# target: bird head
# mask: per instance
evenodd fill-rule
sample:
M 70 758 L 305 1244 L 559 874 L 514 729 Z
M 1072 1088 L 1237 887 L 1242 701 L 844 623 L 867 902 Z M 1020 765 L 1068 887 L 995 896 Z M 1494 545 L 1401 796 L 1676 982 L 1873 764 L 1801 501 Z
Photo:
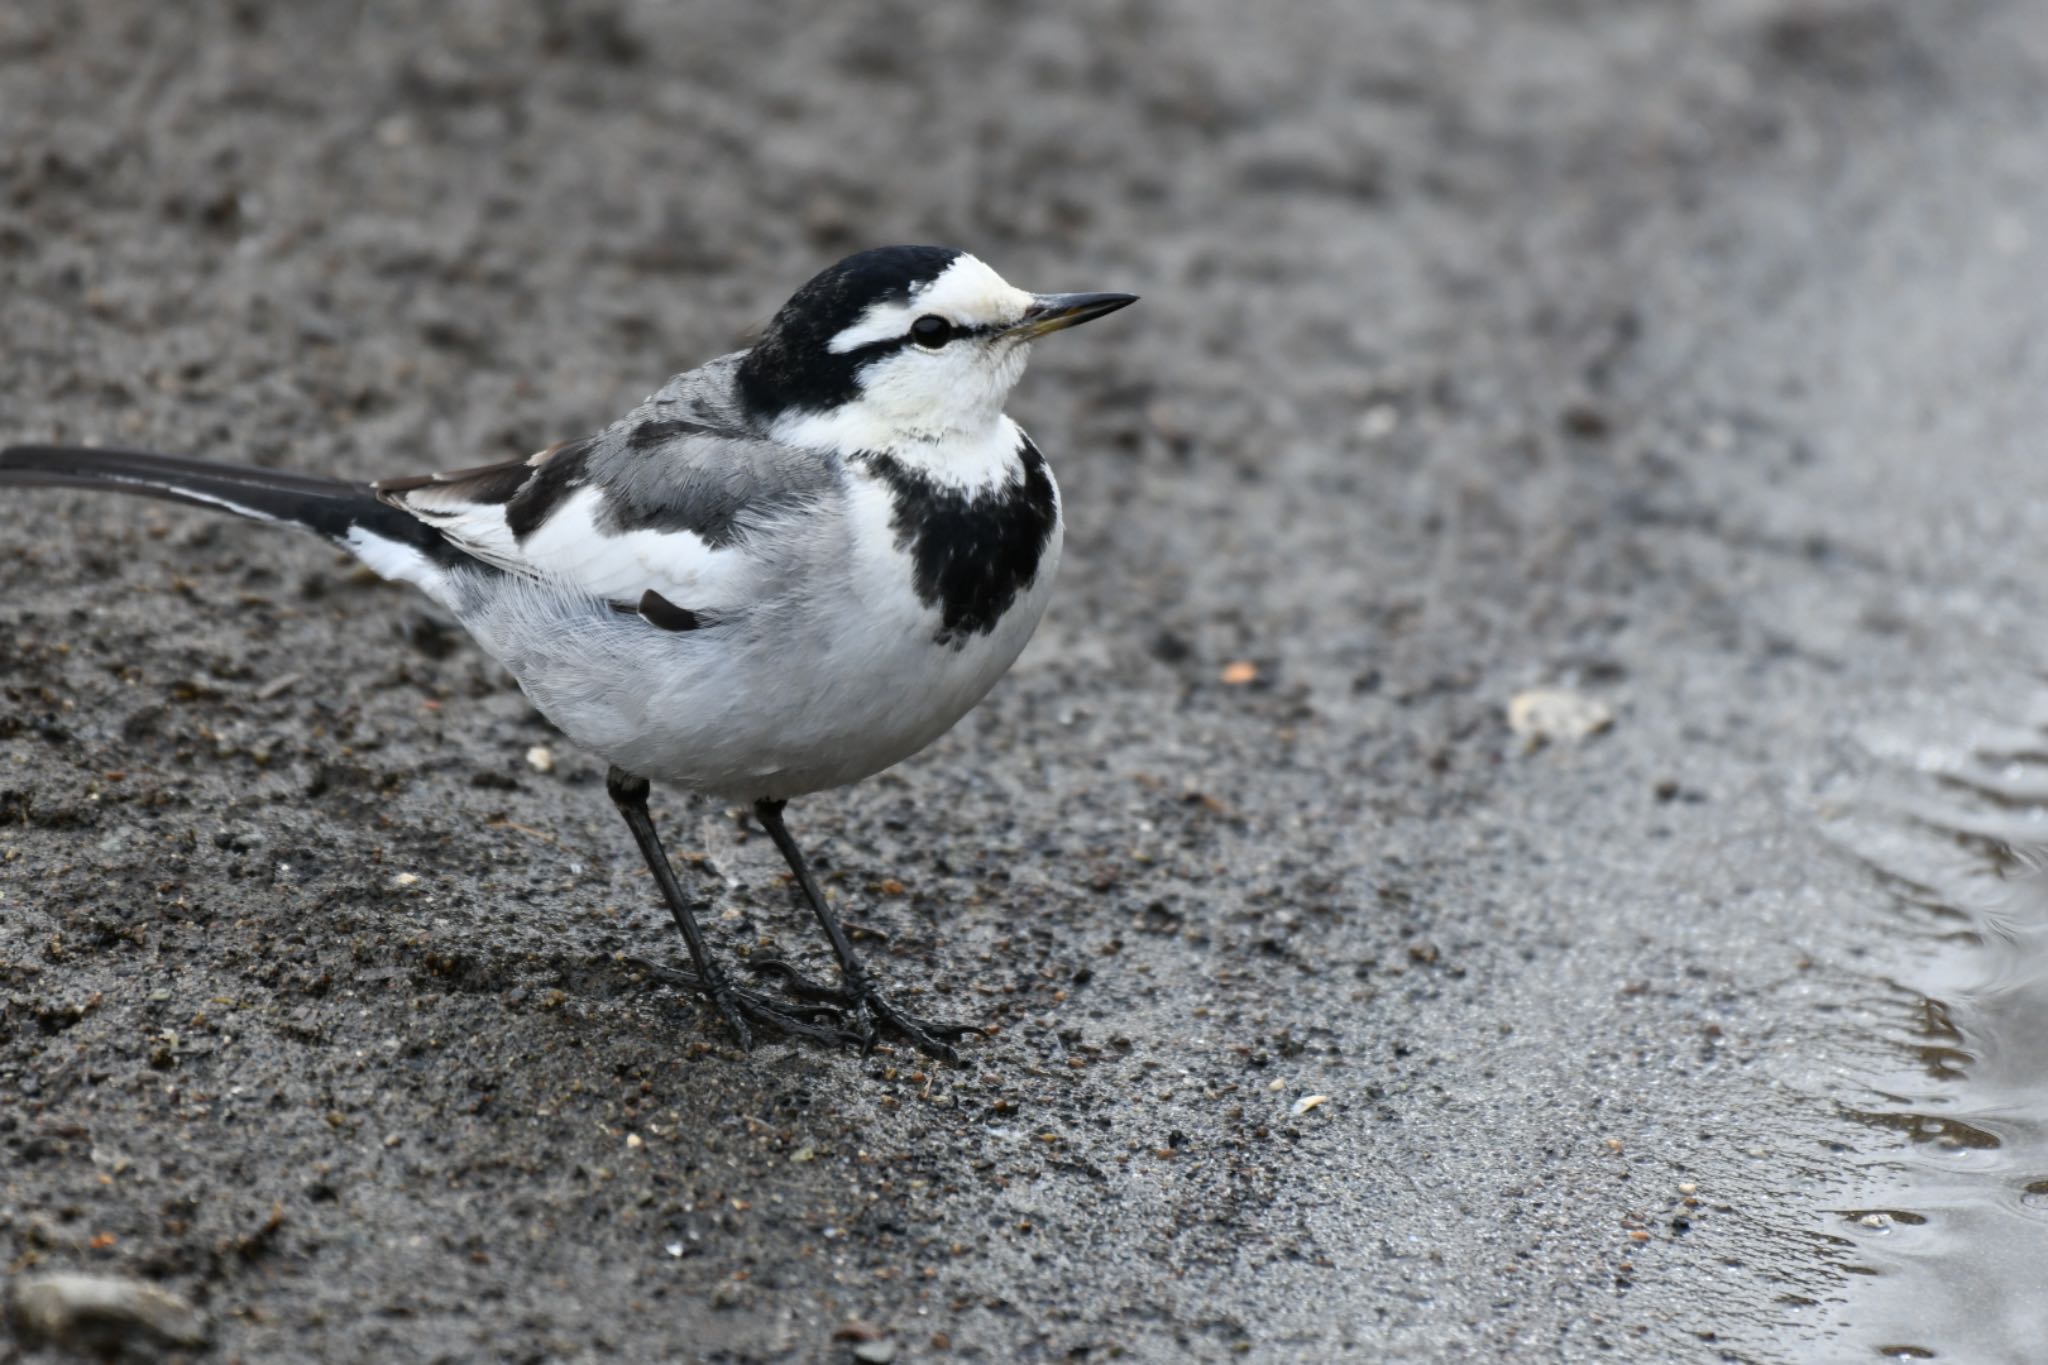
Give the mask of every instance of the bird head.
M 971 254 L 937 246 L 894 246 L 865 251 L 841 261 L 810 280 L 786 303 L 739 366 L 740 391 L 751 412 L 777 440 L 843 452 L 896 450 L 911 444 L 977 436 L 999 421 L 1007 395 L 1023 373 L 1031 341 L 1134 303 L 1135 295 L 1116 293 L 1036 294 L 1016 288 Z

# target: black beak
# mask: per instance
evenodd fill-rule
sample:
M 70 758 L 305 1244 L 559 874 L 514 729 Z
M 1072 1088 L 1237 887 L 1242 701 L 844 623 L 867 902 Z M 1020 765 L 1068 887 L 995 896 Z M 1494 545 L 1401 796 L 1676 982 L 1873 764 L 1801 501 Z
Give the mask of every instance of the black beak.
M 1007 330 L 1007 335 L 1027 341 L 1113 313 L 1137 301 L 1138 296 L 1126 293 L 1066 293 L 1035 295 L 1033 302 L 1019 322 Z

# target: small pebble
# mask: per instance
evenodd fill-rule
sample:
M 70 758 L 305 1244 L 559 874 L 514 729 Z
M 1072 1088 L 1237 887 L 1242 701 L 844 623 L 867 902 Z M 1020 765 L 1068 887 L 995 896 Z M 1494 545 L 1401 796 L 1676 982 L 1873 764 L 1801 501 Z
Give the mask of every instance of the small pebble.
M 555 760 L 550 748 L 543 745 L 534 745 L 525 752 L 525 761 L 536 771 L 544 774 L 553 772 L 555 765 Z
M 1291 1117 L 1299 1117 L 1329 1102 L 1329 1096 L 1322 1094 L 1312 1094 L 1303 1097 L 1295 1102 L 1290 1111 Z
M 1553 741 L 1577 743 L 1611 728 L 1615 719 L 1613 709 L 1604 701 L 1563 688 L 1538 688 L 1520 692 L 1510 700 L 1507 716 L 1510 729 L 1529 750 Z
M 204 1318 L 182 1299 L 144 1281 L 122 1277 L 55 1273 L 17 1278 L 11 1292 L 13 1318 L 25 1334 L 81 1350 L 104 1354 L 149 1341 L 172 1346 L 197 1346 L 207 1339 Z

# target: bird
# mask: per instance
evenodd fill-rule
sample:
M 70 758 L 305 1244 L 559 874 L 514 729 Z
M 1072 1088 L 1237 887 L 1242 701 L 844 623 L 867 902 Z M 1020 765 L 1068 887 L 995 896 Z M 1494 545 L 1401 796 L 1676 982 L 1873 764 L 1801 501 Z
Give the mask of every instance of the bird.
M 925 749 L 977 704 L 1016 660 L 1046 610 L 1062 552 L 1061 496 L 1045 455 L 1004 409 L 1035 341 L 1135 303 L 1132 293 L 1033 293 L 1013 286 L 975 255 L 951 247 L 901 245 L 864 250 L 826 268 L 793 293 L 751 345 L 675 376 L 610 426 L 519 460 L 368 482 L 176 455 L 84 446 L 17 444 L 0 451 L 0 486 L 109 490 L 168 500 L 311 532 L 348 552 L 381 577 L 419 588 L 511 673 L 536 708 L 569 739 L 607 764 L 607 787 L 682 937 L 693 969 L 666 974 L 707 998 L 742 1049 L 759 1029 L 871 1050 L 885 1034 L 948 1061 L 974 1027 L 917 1016 L 894 1001 L 860 960 L 783 818 L 789 800 L 863 780 Z M 740 985 L 712 951 L 664 850 L 648 806 L 652 782 L 747 804 L 779 850 L 838 961 L 839 985 L 827 986 L 774 959 L 750 965 L 782 977 L 779 995 Z

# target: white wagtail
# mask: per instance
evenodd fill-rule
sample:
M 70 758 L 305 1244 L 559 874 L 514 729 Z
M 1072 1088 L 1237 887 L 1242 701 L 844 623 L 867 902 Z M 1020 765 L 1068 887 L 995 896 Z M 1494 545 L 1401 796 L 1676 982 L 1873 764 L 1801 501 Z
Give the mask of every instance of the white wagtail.
M 690 950 L 694 978 L 744 1046 L 750 1022 L 798 1035 L 873 1045 L 879 1025 L 938 1057 L 971 1028 L 919 1018 L 891 1003 L 865 971 L 782 820 L 788 798 L 867 778 L 926 747 L 975 706 L 1017 657 L 1046 609 L 1062 545 L 1061 500 L 1044 456 L 1003 408 L 1035 338 L 1127 307 L 1133 294 L 1032 294 L 1013 287 L 974 255 L 938 247 L 896 246 L 858 253 L 822 272 L 791 297 L 753 347 L 680 375 L 606 430 L 518 461 L 372 484 L 140 452 L 26 445 L 0 451 L 0 484 L 102 488 L 148 495 L 308 529 L 347 549 L 381 576 L 414 584 L 455 616 L 562 732 L 609 763 L 608 785 Z M 840 964 L 841 988 L 824 988 L 783 966 L 791 1000 L 736 987 L 709 951 L 656 834 L 647 805 L 650 778 L 750 803 L 797 879 Z

